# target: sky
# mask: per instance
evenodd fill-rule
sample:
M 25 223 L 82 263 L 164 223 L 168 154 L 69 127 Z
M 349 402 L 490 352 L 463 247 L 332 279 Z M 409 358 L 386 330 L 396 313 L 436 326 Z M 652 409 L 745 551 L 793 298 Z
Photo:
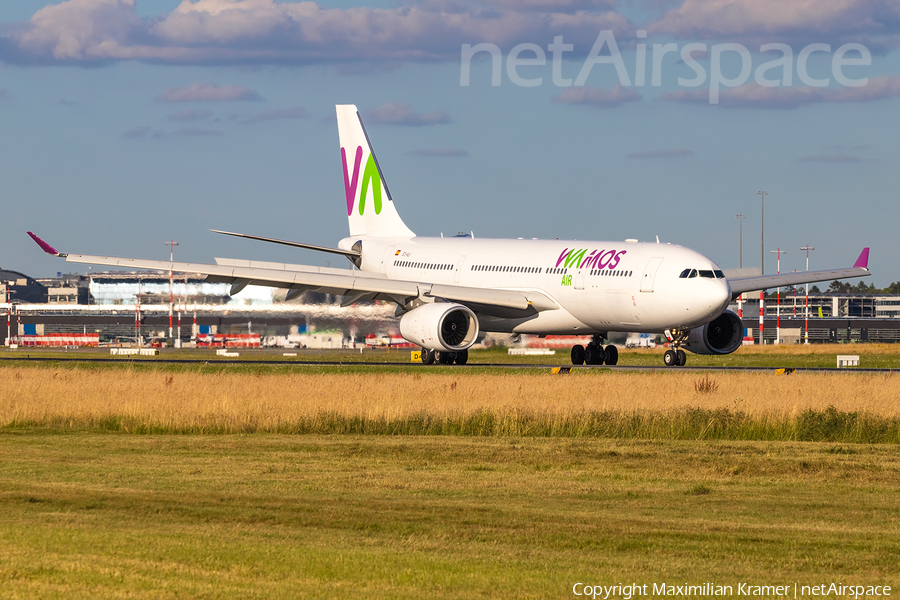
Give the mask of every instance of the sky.
M 348 267 L 339 257 L 212 234 L 212 228 L 330 246 L 348 235 L 334 104 L 357 104 L 398 210 L 409 227 L 422 237 L 473 231 L 476 237 L 656 241 L 698 249 L 726 269 L 739 266 L 739 230 L 743 227 L 743 267 L 760 266 L 761 191 L 765 191 L 765 272 L 776 271 L 775 250 L 782 248 L 781 271 L 805 270 L 805 245 L 811 245 L 810 269 L 849 267 L 864 246 L 871 246 L 869 282 L 881 287 L 900 279 L 896 228 L 900 153 L 900 2 L 883 0 L 429 0 L 284 2 L 269 0 L 20 0 L 0 4 L 0 266 L 38 277 L 88 271 L 42 253 L 24 233 L 32 230 L 63 252 L 167 259 L 167 240 L 176 240 L 175 260 L 209 263 L 213 256 Z M 483 50 L 466 61 L 466 45 Z

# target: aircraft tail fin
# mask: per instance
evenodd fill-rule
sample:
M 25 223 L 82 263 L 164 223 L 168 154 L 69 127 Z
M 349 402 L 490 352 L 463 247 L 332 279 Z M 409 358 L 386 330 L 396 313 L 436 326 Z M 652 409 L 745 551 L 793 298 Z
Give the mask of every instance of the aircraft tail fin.
M 397 212 L 358 111 L 356 105 L 336 105 L 346 204 L 351 236 L 360 235 L 383 237 L 411 237 L 416 236 L 404 223 Z

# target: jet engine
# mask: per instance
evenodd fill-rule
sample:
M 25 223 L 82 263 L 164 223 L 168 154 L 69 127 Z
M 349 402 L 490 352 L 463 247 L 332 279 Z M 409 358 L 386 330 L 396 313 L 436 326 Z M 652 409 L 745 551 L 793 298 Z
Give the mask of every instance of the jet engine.
M 719 355 L 732 353 L 741 346 L 743 337 L 743 324 L 741 320 L 735 313 L 727 310 L 712 321 L 702 326 L 691 330 L 687 340 L 682 347 L 697 354 L 706 355 Z
M 479 332 L 478 321 L 473 311 L 460 304 L 435 302 L 414 309 L 403 315 L 399 324 L 401 336 L 409 341 L 431 350 L 456 352 L 468 349 L 474 344 Z

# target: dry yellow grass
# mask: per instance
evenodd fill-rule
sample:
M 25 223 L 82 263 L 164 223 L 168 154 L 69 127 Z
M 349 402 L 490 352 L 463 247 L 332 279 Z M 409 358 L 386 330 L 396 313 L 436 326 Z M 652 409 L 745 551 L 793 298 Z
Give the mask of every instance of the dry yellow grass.
M 395 374 L 289 374 L 279 375 L 170 373 L 153 371 L 20 368 L 0 368 L 0 426 L 28 423 L 73 426 L 118 417 L 166 428 L 192 428 L 208 426 L 227 429 L 250 424 L 253 429 L 266 429 L 327 413 L 344 417 L 395 420 L 423 414 L 438 418 L 457 417 L 482 412 L 568 417 L 589 412 L 662 412 L 686 408 L 727 409 L 758 417 L 789 419 L 806 410 L 823 410 L 830 406 L 844 412 L 858 412 L 886 418 L 900 417 L 896 401 L 900 394 L 900 378 L 889 374 L 791 374 L 727 372 L 707 375 L 689 372 L 578 372 L 567 376 L 514 373 L 471 375 L 405 373 Z

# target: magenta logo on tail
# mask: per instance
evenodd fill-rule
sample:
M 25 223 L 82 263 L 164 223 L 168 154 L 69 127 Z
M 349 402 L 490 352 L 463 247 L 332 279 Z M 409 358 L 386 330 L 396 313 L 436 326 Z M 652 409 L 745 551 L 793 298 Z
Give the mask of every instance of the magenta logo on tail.
M 348 216 L 352 214 L 353 207 L 355 202 L 359 171 L 362 154 L 362 147 L 357 147 L 352 179 L 349 177 L 346 150 L 342 146 L 341 151 L 343 169 L 345 192 Z
M 361 146 L 358 146 L 355 153 L 352 178 L 349 173 L 346 149 L 342 147 L 341 152 L 344 178 L 345 194 L 348 216 L 352 215 L 354 205 L 358 199 L 358 209 L 360 217 L 364 214 L 366 199 L 369 188 L 372 190 L 374 208 L 376 215 L 380 214 L 382 207 L 382 184 L 379 172 L 373 154 L 369 154 L 362 176 L 362 185 L 358 186 L 360 169 L 362 161 L 363 150 Z M 359 187 L 359 194 L 357 198 L 357 187 Z

